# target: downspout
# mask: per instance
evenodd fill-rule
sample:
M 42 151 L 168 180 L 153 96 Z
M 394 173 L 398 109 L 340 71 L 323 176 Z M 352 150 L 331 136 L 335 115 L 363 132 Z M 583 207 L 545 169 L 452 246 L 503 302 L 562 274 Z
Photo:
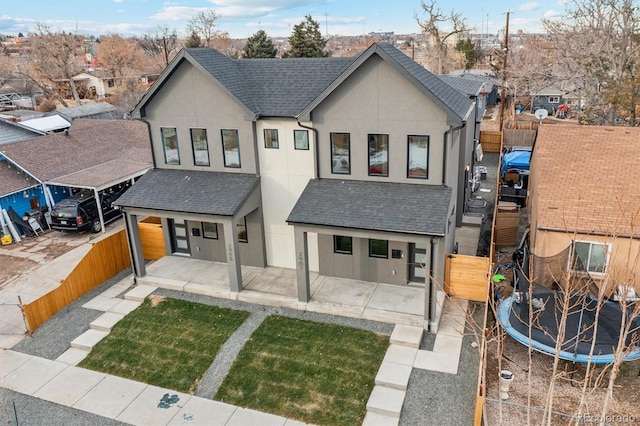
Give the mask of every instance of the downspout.
M 320 177 L 319 167 L 319 132 L 316 128 L 304 125 L 299 121 L 297 123 L 299 127 L 313 131 L 315 135 L 314 140 L 315 163 L 314 177 L 317 179 Z
M 430 254 L 429 275 L 428 273 L 429 281 L 428 291 L 429 293 L 429 304 L 424 308 L 428 310 L 428 315 L 427 330 L 431 333 L 433 317 L 435 316 L 435 312 L 432 312 L 433 298 L 433 291 L 434 269 L 434 240 L 431 236 L 430 243 Z

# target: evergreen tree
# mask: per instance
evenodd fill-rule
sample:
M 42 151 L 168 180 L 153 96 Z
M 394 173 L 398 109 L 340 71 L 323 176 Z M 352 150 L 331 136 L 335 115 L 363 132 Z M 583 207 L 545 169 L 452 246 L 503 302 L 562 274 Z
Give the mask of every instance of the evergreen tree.
M 185 41 L 185 47 L 190 48 L 197 48 L 202 46 L 202 42 L 200 36 L 194 31 L 192 31 L 188 38 Z
M 456 50 L 464 55 L 465 65 L 465 69 L 467 70 L 471 69 L 476 62 L 477 58 L 475 47 L 469 38 L 458 41 L 455 47 Z
M 327 57 L 329 53 L 324 50 L 328 41 L 323 38 L 319 28 L 318 22 L 312 19 L 311 15 L 306 15 L 304 20 L 299 24 L 294 26 L 293 33 L 289 36 L 290 50 L 282 56 L 294 58 L 299 57 Z
M 271 39 L 269 38 L 264 30 L 260 30 L 248 38 L 243 51 L 243 58 L 276 58 L 277 51 Z

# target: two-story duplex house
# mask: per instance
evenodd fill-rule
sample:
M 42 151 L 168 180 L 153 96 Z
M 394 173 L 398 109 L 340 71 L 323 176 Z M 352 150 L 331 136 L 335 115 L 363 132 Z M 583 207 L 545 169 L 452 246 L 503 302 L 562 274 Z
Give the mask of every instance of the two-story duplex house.
M 155 166 L 116 202 L 125 213 L 136 275 L 146 275 L 137 222 L 145 214 L 161 217 L 168 254 L 228 263 L 231 291 L 242 291 L 241 265 L 272 266 L 297 269 L 298 300 L 305 302 L 311 298 L 309 270 L 323 275 L 401 285 L 426 285 L 425 318 L 431 319 L 435 311 L 436 282 L 442 282 L 445 254 L 454 248 L 458 195 L 466 183 L 459 178 L 463 150 L 473 151 L 473 131 L 475 102 L 437 77 L 388 44 L 375 44 L 352 58 L 328 58 L 232 60 L 213 49 L 183 49 L 138 104 L 132 114 L 149 124 Z

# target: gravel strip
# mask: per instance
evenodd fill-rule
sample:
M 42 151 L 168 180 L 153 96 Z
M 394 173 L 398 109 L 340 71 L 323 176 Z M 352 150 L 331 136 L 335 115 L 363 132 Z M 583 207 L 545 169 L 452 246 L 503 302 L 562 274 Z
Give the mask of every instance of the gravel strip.
M 266 310 L 262 311 L 256 311 L 252 313 L 224 344 L 217 355 L 212 364 L 204 375 L 196 390 L 195 395 L 204 398 L 212 399 L 230 370 L 235 359 L 252 334 L 260 325 L 269 314 Z

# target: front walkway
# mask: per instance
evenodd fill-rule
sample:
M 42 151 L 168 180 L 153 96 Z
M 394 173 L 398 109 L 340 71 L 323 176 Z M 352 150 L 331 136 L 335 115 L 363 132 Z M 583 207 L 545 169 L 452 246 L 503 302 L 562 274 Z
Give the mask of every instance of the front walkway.
M 425 293 L 424 287 L 402 286 L 323 276 L 310 271 L 311 291 L 311 300 L 307 302 L 300 302 L 297 297 L 296 270 L 273 267 L 259 268 L 243 266 L 242 271 L 244 289 L 239 292 L 232 292 L 229 287 L 227 264 L 174 256 L 166 256 L 146 266 L 147 275 L 137 279 L 137 284 L 145 284 L 167 289 L 272 306 L 278 306 L 301 310 L 391 323 L 425 327 L 424 313 Z M 439 291 L 437 319 L 441 315 L 444 293 Z

